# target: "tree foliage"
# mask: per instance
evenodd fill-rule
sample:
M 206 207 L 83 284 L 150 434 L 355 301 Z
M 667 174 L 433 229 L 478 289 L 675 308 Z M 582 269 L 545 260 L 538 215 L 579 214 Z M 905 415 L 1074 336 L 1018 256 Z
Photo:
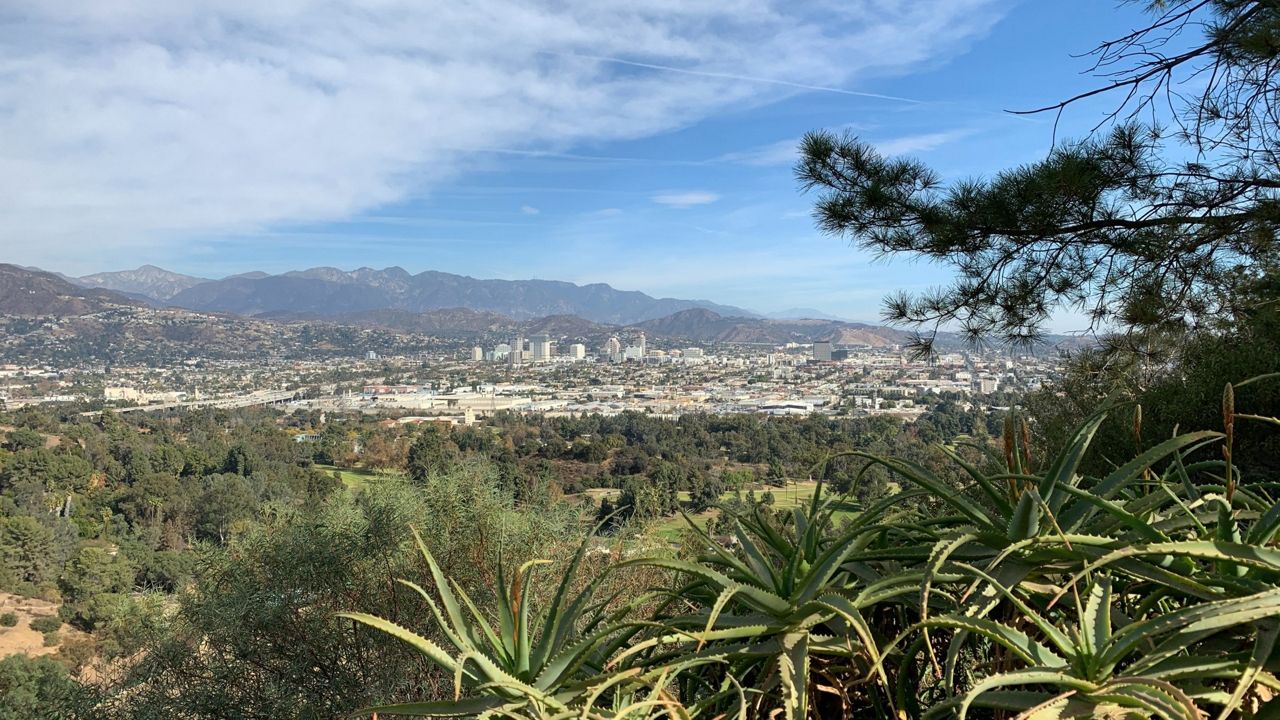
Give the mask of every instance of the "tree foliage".
M 1022 346 L 1037 340 L 1052 312 L 1067 306 L 1087 313 L 1097 328 L 1115 327 L 1137 333 L 1180 331 L 1267 300 L 1244 290 L 1276 268 L 1280 204 L 1280 133 L 1276 132 L 1280 79 L 1280 11 L 1271 0 L 1173 0 L 1149 4 L 1155 18 L 1149 27 L 1101 45 L 1095 52 L 1097 70 L 1106 80 L 1103 87 L 1044 109 L 1059 111 L 1095 95 L 1122 94 L 1109 131 L 1056 146 L 1044 160 L 998 173 L 994 177 L 947 182 L 921 161 L 883 156 L 871 144 L 852 135 L 818 131 L 805 136 L 796 173 L 803 188 L 819 192 L 815 210 L 819 227 L 880 254 L 916 256 L 949 265 L 957 272 L 953 284 L 917 295 L 897 294 L 886 300 L 885 318 L 924 330 L 917 343 L 927 351 L 938 328 L 954 326 L 970 339 L 995 338 Z M 1183 82 L 1203 90 L 1185 92 Z

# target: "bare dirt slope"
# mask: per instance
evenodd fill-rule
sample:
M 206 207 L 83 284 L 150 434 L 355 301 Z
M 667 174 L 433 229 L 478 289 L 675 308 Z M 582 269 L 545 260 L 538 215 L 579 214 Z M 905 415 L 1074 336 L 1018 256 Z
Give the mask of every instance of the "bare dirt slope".
M 47 601 L 22 597 L 6 593 L 0 593 L 0 615 L 11 612 L 18 616 L 18 624 L 14 627 L 0 627 L 0 658 L 18 654 L 37 656 L 57 653 L 58 647 L 45 647 L 41 633 L 31 629 L 29 625 L 32 620 L 39 617 L 56 617 L 58 605 Z M 65 638 L 71 633 L 76 632 L 64 624 L 59 630 L 60 637 Z

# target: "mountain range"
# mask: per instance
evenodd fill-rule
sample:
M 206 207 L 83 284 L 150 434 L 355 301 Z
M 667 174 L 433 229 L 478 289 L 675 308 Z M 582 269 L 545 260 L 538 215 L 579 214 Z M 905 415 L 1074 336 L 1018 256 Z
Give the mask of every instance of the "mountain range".
M 740 308 L 688 306 L 699 301 L 664 299 L 614 290 L 606 285 L 579 286 L 545 281 L 482 281 L 441 273 L 410 274 L 398 269 L 344 271 L 322 268 L 281 275 L 250 275 L 207 281 L 148 266 L 126 273 L 104 273 L 84 278 L 69 278 L 38 270 L 0 264 L 0 318 L 88 318 L 91 322 L 64 326 L 71 335 L 114 337 L 119 345 L 151 342 L 157 327 L 164 326 L 165 341 L 191 340 L 190 352 L 204 350 L 202 338 L 219 337 L 217 346 L 234 355 L 237 332 L 253 337 L 257 349 L 270 340 L 271 328 L 313 328 L 332 337 L 350 337 L 346 330 L 494 340 L 518 334 L 544 333 L 563 340 L 599 343 L 609 336 L 638 331 L 674 342 L 780 344 L 828 340 L 838 345 L 883 347 L 907 343 L 908 332 L 868 324 L 818 318 L 778 319 L 744 315 Z M 593 313 L 577 309 L 592 296 L 608 306 Z M 960 347 L 958 339 L 942 333 L 939 347 Z M 91 282 L 114 284 L 119 290 L 83 287 Z M 1078 342 L 1070 338 L 1047 338 L 1048 344 Z M 148 319 L 147 313 L 163 313 L 161 320 Z M 444 307 L 430 307 L 451 301 L 463 304 Z M 494 310 L 494 306 L 517 309 L 508 313 Z M 166 302 L 155 296 L 173 293 Z
M 103 272 L 76 278 L 65 277 L 69 281 L 82 286 L 94 288 L 102 288 L 147 299 L 154 302 L 165 302 L 184 290 L 210 281 L 208 279 L 181 274 L 151 265 L 144 265 L 134 270 L 111 272 Z
M 116 292 L 100 289 L 79 287 L 56 275 L 8 264 L 0 264 L 0 314 L 19 316 L 53 315 L 58 316 L 79 316 L 99 312 L 112 307 L 141 307 L 143 302 Z
M 157 306 L 171 306 L 206 312 L 227 312 L 249 316 L 296 314 L 320 318 L 377 310 L 392 310 L 416 313 L 459 307 L 500 314 L 519 320 L 556 315 L 573 315 L 598 323 L 629 324 L 659 318 L 690 308 L 706 308 L 727 316 L 758 317 L 752 311 L 702 300 L 655 298 L 642 292 L 617 290 L 606 284 L 578 285 L 560 281 L 479 279 L 432 270 L 413 275 L 399 267 L 381 269 L 361 268 L 351 272 L 324 266 L 274 275 L 250 273 L 214 280 L 184 275 L 148 265 L 135 270 L 99 273 L 67 280 L 86 287 L 103 288 L 147 299 Z

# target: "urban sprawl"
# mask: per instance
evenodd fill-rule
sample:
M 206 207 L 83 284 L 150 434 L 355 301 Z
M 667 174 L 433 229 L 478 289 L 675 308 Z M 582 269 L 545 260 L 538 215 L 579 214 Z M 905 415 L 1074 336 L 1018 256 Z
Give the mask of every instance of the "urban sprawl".
M 190 360 L 172 368 L 103 366 L 75 368 L 0 366 L 0 406 L 11 408 L 50 402 L 80 402 L 128 413 L 190 407 L 240 407 L 272 404 L 286 407 L 386 414 L 404 422 L 434 420 L 466 425 L 502 411 L 553 415 L 643 413 L 672 418 L 686 413 L 857 416 L 884 414 L 912 421 L 942 397 L 989 407 L 1001 407 L 1011 395 L 1037 389 L 1055 376 L 1059 367 L 1056 352 L 1037 356 L 973 350 L 943 353 L 922 361 L 900 346 L 834 348 L 830 342 L 790 343 L 778 346 L 654 347 L 642 333 L 609 339 L 593 351 L 582 342 L 558 343 L 546 334 L 411 356 L 382 357 L 370 350 L 362 358 L 261 362 Z

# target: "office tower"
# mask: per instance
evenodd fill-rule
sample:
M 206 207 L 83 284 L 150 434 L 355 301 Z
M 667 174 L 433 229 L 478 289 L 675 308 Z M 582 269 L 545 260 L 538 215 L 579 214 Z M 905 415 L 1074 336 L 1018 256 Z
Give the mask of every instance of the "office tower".
M 548 335 L 542 334 L 531 336 L 530 341 L 531 358 L 533 362 L 545 362 L 551 360 L 552 347 L 552 343 Z
M 622 346 L 620 340 L 615 336 L 608 339 L 604 346 L 603 353 L 605 357 L 612 361 L 616 361 L 620 356 L 622 352 Z

